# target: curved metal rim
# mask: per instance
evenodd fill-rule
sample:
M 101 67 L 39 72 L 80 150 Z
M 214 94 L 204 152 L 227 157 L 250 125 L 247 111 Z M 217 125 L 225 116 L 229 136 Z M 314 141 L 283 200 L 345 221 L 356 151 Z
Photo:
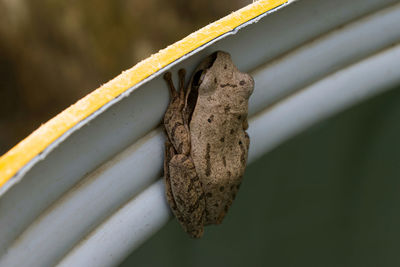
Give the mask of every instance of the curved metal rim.
M 315 83 L 276 103 L 273 107 L 264 109 L 250 120 L 249 134 L 257 145 L 252 145 L 248 161 L 252 162 L 285 141 L 312 125 L 345 109 L 392 88 L 400 83 L 400 61 L 393 60 L 393 58 L 400 58 L 400 44 L 335 73 Z M 169 217 L 169 208 L 165 201 L 163 182 L 160 180 L 154 183 L 135 198 L 127 203 L 107 220 L 103 223 L 79 244 L 60 262 L 58 266 L 109 266 L 115 264 L 114 258 L 108 257 L 109 253 L 120 259 L 125 258 L 131 250 L 137 247 L 166 223 Z M 162 146 L 161 142 L 155 142 L 153 146 Z M 99 242 L 106 239 L 108 242 Z M 126 235 L 127 231 L 132 234 Z
M 0 158 L 0 196 L 16 183 L 20 181 L 27 172 L 61 143 L 69 136 L 123 98 L 127 96 L 134 90 L 155 77 L 162 71 L 182 61 L 228 35 L 234 34 L 240 29 L 285 6 L 294 0 L 272 0 L 268 1 L 258 1 L 235 12 L 205 27 L 146 59 L 102 86 L 56 116 L 19 143 Z

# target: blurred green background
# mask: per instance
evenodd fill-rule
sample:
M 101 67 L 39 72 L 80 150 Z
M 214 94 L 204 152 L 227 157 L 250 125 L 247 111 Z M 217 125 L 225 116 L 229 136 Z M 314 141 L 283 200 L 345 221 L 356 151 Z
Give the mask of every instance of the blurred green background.
M 165 1 L 159 0 L 140 1 L 136 0 L 96 0 L 74 1 L 52 0 L 0 0 L 0 155 L 6 152 L 42 124 L 101 85 L 152 54 L 198 29 L 252 2 L 252 0 L 192 0 L 188 1 L 176 0 Z
M 400 266 L 400 163 L 400 87 L 395 89 L 359 105 L 312 127 L 305 132 L 278 147 L 248 167 L 239 193 L 222 225 L 206 227 L 204 237 L 199 240 L 190 239 L 174 218 L 164 228 L 133 253 L 120 267 L 143 266 L 254 266 L 354 267 Z

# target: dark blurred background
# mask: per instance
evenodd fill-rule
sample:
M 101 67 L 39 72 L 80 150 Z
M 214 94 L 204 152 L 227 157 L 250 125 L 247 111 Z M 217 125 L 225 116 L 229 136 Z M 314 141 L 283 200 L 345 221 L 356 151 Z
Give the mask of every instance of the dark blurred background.
M 222 0 L 218 1 L 204 0 L 193 0 L 189 1 L 175 0 L 166 1 L 158 0 L 113 0 L 60 1 L 48 0 L 37 1 L 19 0 L 0 0 L 0 155 L 6 152 L 42 124 L 90 92 L 138 62 L 170 44 L 181 39 L 192 32 L 252 2 L 252 0 Z

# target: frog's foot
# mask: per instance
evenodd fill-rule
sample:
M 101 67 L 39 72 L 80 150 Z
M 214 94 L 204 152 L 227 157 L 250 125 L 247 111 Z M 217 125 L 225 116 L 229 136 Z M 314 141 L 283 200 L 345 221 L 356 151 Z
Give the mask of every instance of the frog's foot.
M 175 88 L 173 83 L 172 78 L 171 72 L 166 72 L 163 77 L 166 82 L 167 82 L 171 98 L 172 99 L 176 98 L 178 95 L 178 94 Z
M 190 157 L 182 154 L 177 154 L 169 161 L 170 188 L 177 207 L 175 214 L 183 228 L 191 237 L 198 238 L 203 235 L 203 229 L 205 218 L 205 196 L 202 187 L 195 169 L 194 163 Z
M 185 90 L 184 86 L 186 73 L 185 69 L 181 69 L 178 71 L 179 79 L 179 95 L 174 85 L 171 72 L 166 72 L 163 77 L 164 79 L 167 83 L 169 90 L 171 98 L 174 99 L 179 96 L 180 99 L 183 104 L 184 98 Z

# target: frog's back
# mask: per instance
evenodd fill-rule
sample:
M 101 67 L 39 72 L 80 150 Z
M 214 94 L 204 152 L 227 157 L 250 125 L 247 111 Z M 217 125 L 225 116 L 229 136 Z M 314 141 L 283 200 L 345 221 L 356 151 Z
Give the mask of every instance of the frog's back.
M 229 54 L 220 51 L 207 58 L 194 73 L 191 79 L 187 101 L 188 113 L 190 120 L 191 155 L 195 165 L 196 171 L 202 184 L 206 199 L 206 224 L 221 223 L 236 194 L 241 182 L 245 170 L 248 151 L 249 139 L 245 131 L 247 124 L 248 100 L 254 88 L 254 80 L 250 75 L 239 71 L 232 61 Z
M 243 128 L 243 121 L 248 114 L 218 113 L 205 117 L 200 115 L 204 113 L 199 110 L 195 110 L 190 125 L 192 149 L 191 154 L 195 163 L 196 169 L 206 195 L 206 224 L 217 224 L 221 222 L 233 201 L 239 188 L 246 165 L 248 150 L 249 139 L 247 134 Z

